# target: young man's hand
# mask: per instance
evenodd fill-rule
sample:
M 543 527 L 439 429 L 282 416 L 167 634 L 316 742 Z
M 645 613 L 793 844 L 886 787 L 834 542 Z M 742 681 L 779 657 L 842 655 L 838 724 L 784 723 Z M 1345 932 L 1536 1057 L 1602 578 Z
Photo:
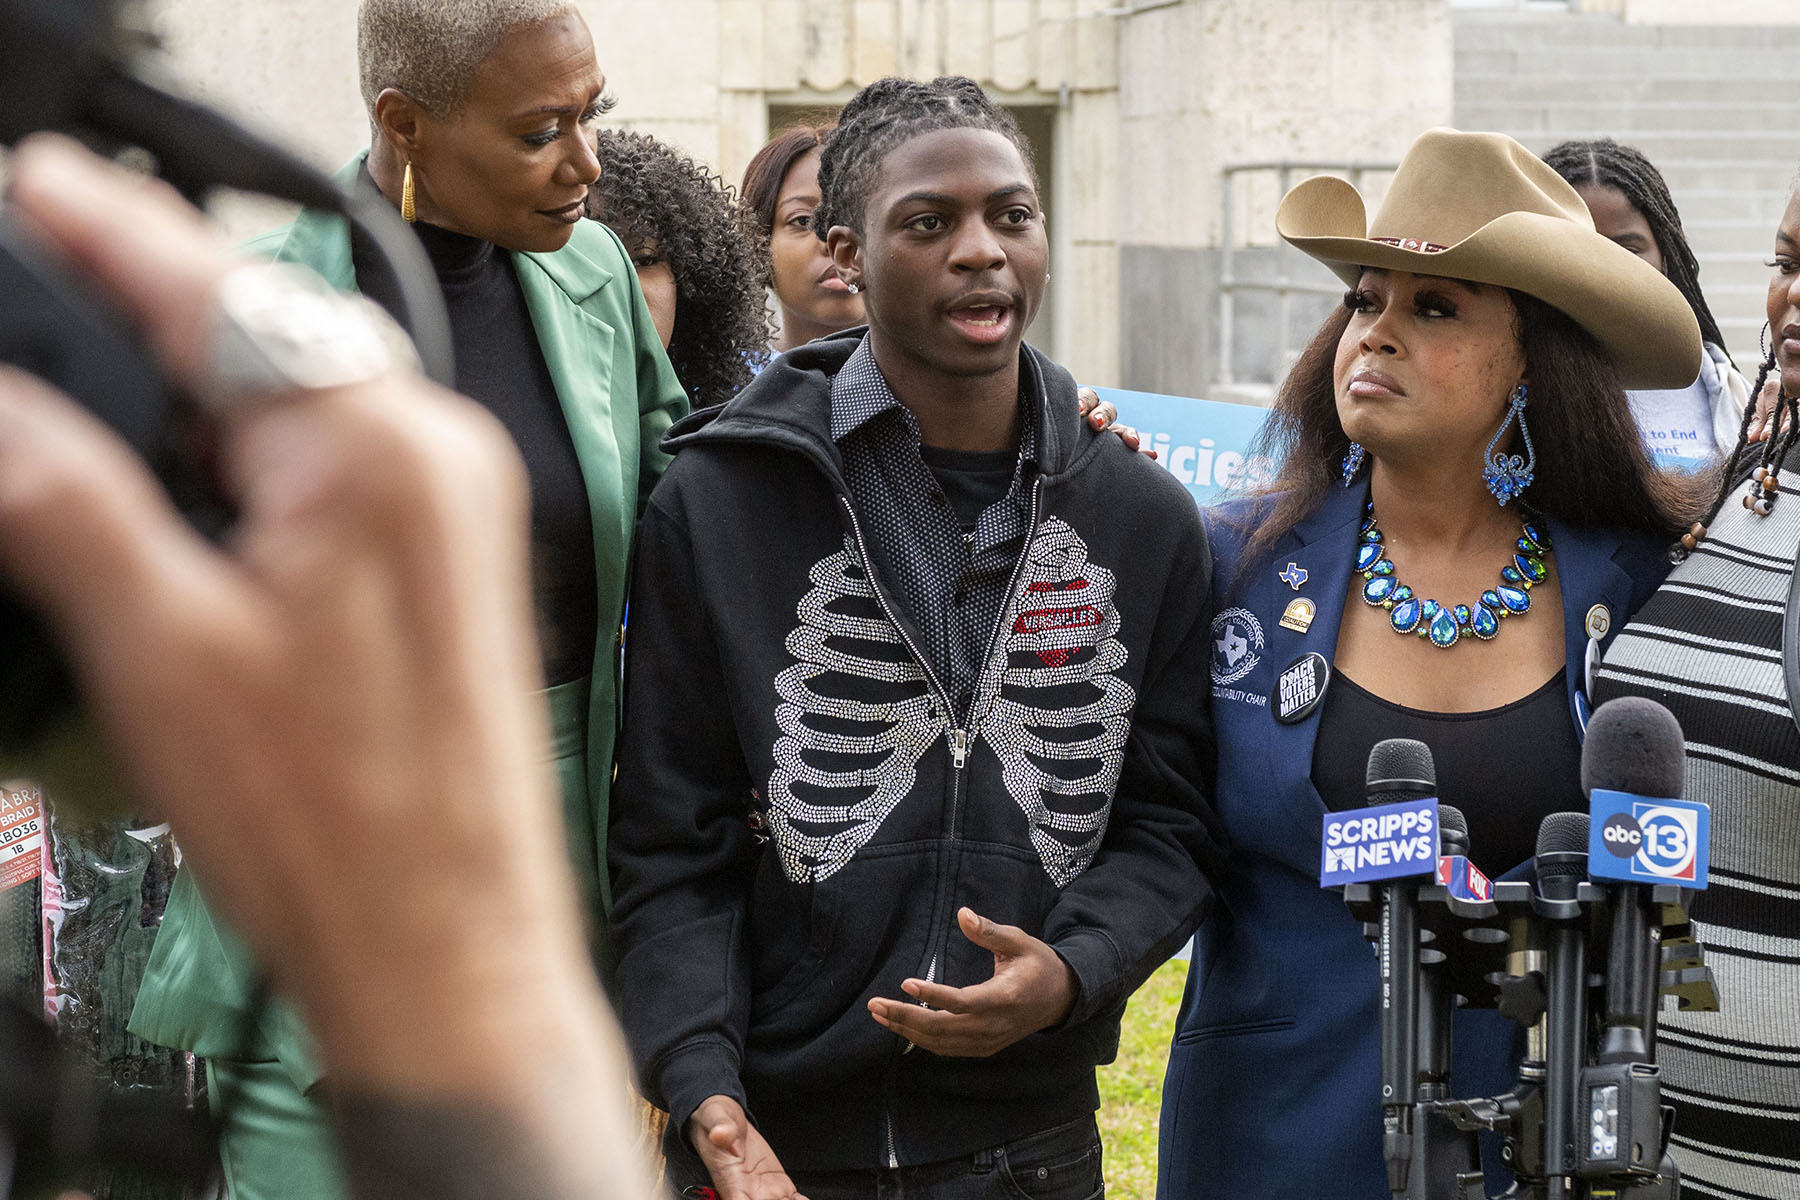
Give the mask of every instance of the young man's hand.
M 721 1200 L 803 1200 L 770 1146 L 749 1120 L 738 1100 L 716 1094 L 703 1102 L 688 1121 L 687 1135 L 710 1175 Z
M 968 940 L 994 953 L 995 975 L 986 982 L 961 989 L 909 978 L 901 986 L 918 1004 L 878 998 L 868 1001 L 871 1014 L 878 1023 L 924 1049 L 943 1056 L 988 1057 L 1025 1037 L 1064 1020 L 1074 1002 L 1077 988 L 1073 972 L 1049 945 L 1014 926 L 996 924 L 965 907 L 958 911 L 958 924 Z

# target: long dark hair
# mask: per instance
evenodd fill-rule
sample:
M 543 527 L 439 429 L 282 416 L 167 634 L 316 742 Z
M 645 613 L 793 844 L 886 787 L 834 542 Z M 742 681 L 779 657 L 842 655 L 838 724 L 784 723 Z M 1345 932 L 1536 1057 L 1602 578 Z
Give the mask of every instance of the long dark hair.
M 1726 343 L 1699 285 L 1699 263 L 1686 238 L 1674 200 L 1660 171 L 1637 149 L 1608 138 L 1562 142 L 1544 154 L 1544 161 L 1572 186 L 1610 187 L 1618 191 L 1644 218 L 1655 240 L 1666 277 L 1676 286 L 1693 310 L 1705 341 L 1724 349 Z
M 1800 439 L 1800 397 L 1789 396 L 1780 387 L 1771 417 L 1776 426 L 1758 451 L 1749 444 L 1748 435 L 1757 417 L 1760 398 L 1765 382 L 1778 366 L 1774 351 L 1761 362 L 1741 423 L 1737 442 L 1718 468 L 1716 492 L 1696 522 L 1695 539 L 1703 536 L 1726 504 L 1731 494 L 1757 466 L 1775 472 Z
M 1711 480 L 1661 473 L 1645 449 L 1614 367 L 1590 335 L 1560 311 L 1529 295 L 1508 291 L 1517 311 L 1517 327 L 1532 387 L 1528 414 L 1537 460 L 1535 483 L 1519 502 L 1526 513 L 1582 526 L 1637 530 L 1668 537 L 1681 533 L 1704 507 Z M 1334 375 L 1335 354 L 1352 314 L 1344 307 L 1328 318 L 1303 351 L 1281 388 L 1253 451 L 1279 463 L 1276 476 L 1265 490 L 1274 504 L 1260 507 L 1258 525 L 1248 543 L 1245 561 L 1254 560 L 1294 524 L 1319 508 L 1328 488 L 1341 482 L 1341 463 L 1350 441 L 1337 416 Z

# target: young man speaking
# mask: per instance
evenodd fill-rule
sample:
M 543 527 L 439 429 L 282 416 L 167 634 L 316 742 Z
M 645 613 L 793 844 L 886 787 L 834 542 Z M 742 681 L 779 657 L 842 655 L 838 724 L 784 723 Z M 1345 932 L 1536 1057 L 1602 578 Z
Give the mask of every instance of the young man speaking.
M 1115 1055 L 1124 1001 L 1199 923 L 1222 855 L 1204 794 L 1213 752 L 1207 713 L 1210 560 L 1194 503 L 1168 474 L 1083 425 L 1070 375 L 1021 343 L 1047 282 L 1048 245 L 1027 143 L 971 80 L 887 80 L 854 98 L 822 155 L 818 216 L 843 279 L 865 296 L 870 325 L 789 352 L 731 403 L 672 432 L 679 456 L 653 496 L 641 530 L 611 849 L 623 1018 L 647 1096 L 670 1110 L 672 1181 L 713 1185 L 729 1200 L 1100 1196 L 1094 1067 Z

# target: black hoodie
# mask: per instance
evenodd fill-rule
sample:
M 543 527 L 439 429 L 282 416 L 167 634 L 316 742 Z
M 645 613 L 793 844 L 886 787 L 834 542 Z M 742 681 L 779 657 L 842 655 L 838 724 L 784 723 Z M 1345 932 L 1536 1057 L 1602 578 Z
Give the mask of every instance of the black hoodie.
M 1023 350 L 1026 385 L 1036 387 L 1038 463 L 1024 548 L 973 699 L 955 712 L 889 589 L 870 575 L 868 547 L 829 430 L 831 380 L 861 339 L 856 330 L 778 357 L 736 400 L 676 425 L 664 445 L 680 452 L 653 493 L 640 529 L 628 632 L 625 715 L 609 836 L 622 1019 L 647 1097 L 671 1111 L 675 1135 L 708 1095 L 737 1097 L 790 1170 L 859 1169 L 942 1161 L 1090 1114 L 1097 1104 L 1093 1067 L 1114 1057 L 1125 999 L 1199 924 L 1222 853 L 1206 794 L 1214 753 L 1208 707 L 1210 557 L 1195 504 L 1176 480 L 1080 420 L 1073 379 L 1034 350 Z M 1079 993 L 1067 1020 L 986 1058 L 936 1057 L 881 1028 L 866 1010 L 871 996 L 906 1000 L 899 983 L 912 976 L 964 987 L 992 977 L 994 956 L 965 940 L 954 920 L 962 905 L 1048 941 L 1074 971 Z

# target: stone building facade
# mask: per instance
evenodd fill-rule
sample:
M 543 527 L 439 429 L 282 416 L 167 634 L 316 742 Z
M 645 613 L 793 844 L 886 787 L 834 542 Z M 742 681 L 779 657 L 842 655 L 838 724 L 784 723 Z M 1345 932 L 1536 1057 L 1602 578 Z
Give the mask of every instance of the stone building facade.
M 885 74 L 970 74 L 1015 112 L 1037 147 L 1053 244 L 1053 285 L 1031 337 L 1092 383 L 1253 400 L 1262 397 L 1329 302 L 1330 278 L 1307 260 L 1276 248 L 1271 217 L 1283 187 L 1318 168 L 1362 165 L 1358 180 L 1378 198 L 1389 166 L 1421 130 L 1469 114 L 1522 137 L 1606 126 L 1578 112 L 1514 118 L 1459 82 L 1492 66 L 1483 44 L 1495 29 L 1563 21 L 1607 42 L 1667 38 L 1648 27 L 1783 25 L 1800 32 L 1800 7 L 1787 0 L 1073 0 L 581 0 L 618 105 L 611 118 L 676 143 L 734 181 L 765 138 L 785 122 L 831 111 L 862 85 Z M 322 164 L 336 165 L 367 140 L 367 129 L 354 79 L 354 0 L 150 0 L 175 74 L 197 93 L 282 133 Z M 228 208 L 234 228 L 248 232 L 279 214 Z M 1312 290 L 1283 296 L 1254 284 L 1285 279 Z M 1220 299 L 1226 274 L 1243 285 Z

